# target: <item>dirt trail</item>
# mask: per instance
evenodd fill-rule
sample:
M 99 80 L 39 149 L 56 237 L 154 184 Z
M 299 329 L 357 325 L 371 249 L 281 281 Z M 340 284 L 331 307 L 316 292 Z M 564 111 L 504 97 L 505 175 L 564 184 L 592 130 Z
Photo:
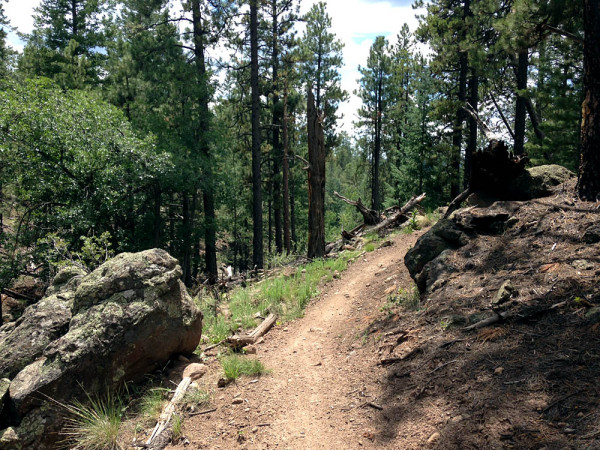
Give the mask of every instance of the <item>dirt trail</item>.
M 385 424 L 386 419 L 376 407 L 367 405 L 368 401 L 378 406 L 378 397 L 383 393 L 380 383 L 385 370 L 375 365 L 380 358 L 371 346 L 363 348 L 363 335 L 368 326 L 381 314 L 380 310 L 387 300 L 386 289 L 410 286 L 410 279 L 403 263 L 404 254 L 423 232 L 410 235 L 399 235 L 391 239 L 392 245 L 365 254 L 355 262 L 337 279 L 323 287 L 321 295 L 310 304 L 303 318 L 272 330 L 258 347 L 258 357 L 272 373 L 254 380 L 246 378 L 215 393 L 213 405 L 217 410 L 213 413 L 185 419 L 183 433 L 192 448 L 273 448 L 306 449 L 329 448 L 398 448 L 398 442 L 387 440 L 390 433 Z M 234 404 L 235 399 L 242 399 L 242 403 Z

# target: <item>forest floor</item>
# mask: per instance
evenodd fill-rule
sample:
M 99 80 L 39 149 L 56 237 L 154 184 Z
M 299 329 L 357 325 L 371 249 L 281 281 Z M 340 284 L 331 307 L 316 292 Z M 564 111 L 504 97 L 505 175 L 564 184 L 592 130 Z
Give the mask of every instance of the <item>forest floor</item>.
M 390 237 L 391 244 L 359 257 L 339 278 L 326 284 L 308 307 L 303 318 L 273 328 L 257 346 L 257 356 L 271 373 L 255 378 L 244 377 L 222 389 L 216 387 L 222 369 L 214 356 L 205 361 L 210 371 L 200 382 L 214 392 L 208 414 L 184 416 L 181 439 L 167 448 L 256 449 L 271 448 L 294 449 L 418 448 L 461 449 L 596 449 L 600 448 L 600 310 L 600 243 L 586 244 L 580 240 L 583 228 L 599 224 L 599 205 L 574 203 L 569 190 L 564 190 L 556 196 L 516 205 L 517 226 L 499 235 L 477 235 L 468 245 L 455 252 L 453 263 L 459 270 L 449 276 L 444 287 L 419 300 L 412 294 L 414 285 L 403 262 L 405 253 L 424 231 Z M 466 331 L 464 326 L 492 315 L 490 300 L 509 277 L 516 290 L 505 308 L 505 312 L 517 311 L 512 318 L 474 331 Z

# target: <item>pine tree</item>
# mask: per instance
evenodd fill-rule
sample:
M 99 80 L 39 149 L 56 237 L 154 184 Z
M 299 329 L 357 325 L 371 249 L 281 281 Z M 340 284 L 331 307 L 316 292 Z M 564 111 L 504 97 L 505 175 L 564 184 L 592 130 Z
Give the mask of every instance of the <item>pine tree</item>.
M 316 108 L 324 112 L 325 146 L 328 153 L 337 143 L 336 123 L 341 118 L 336 114 L 340 103 L 348 99 L 348 93 L 341 88 L 341 76 L 338 70 L 342 67 L 343 61 L 342 57 L 343 43 L 330 31 L 332 24 L 331 17 L 327 14 L 325 2 L 321 1 L 313 5 L 304 18 L 306 22 L 306 28 L 300 40 L 299 44 L 301 55 L 301 65 L 302 81 L 306 84 L 312 84 L 315 96 Z
M 381 198 L 380 169 L 383 145 L 389 122 L 388 115 L 392 97 L 391 84 L 392 71 L 387 40 L 382 36 L 378 36 L 372 44 L 366 66 L 358 68 L 361 76 L 357 93 L 362 101 L 362 106 L 359 112 L 361 127 L 365 130 L 370 151 L 371 163 L 371 208 L 378 212 L 381 208 Z

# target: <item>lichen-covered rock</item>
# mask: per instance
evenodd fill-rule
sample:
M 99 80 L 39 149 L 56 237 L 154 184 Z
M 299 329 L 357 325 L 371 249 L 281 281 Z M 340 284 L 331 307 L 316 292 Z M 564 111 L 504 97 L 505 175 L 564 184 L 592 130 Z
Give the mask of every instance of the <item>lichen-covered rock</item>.
M 449 262 L 449 258 L 453 250 L 447 249 L 440 253 L 437 257 L 425 264 L 425 265 L 415 278 L 417 286 L 421 292 L 430 292 L 438 288 L 443 284 L 439 282 L 445 276 L 458 270 Z
M 572 172 L 560 165 L 544 165 L 532 167 L 528 169 L 511 182 L 507 187 L 508 198 L 522 200 L 526 200 L 548 196 L 552 194 L 552 188 L 562 183 L 575 176 Z
M 198 345 L 201 335 L 202 316 L 180 280 L 181 270 L 176 260 L 161 250 L 156 249 L 134 254 L 122 254 L 104 264 L 82 279 L 76 291 L 61 292 L 52 297 L 70 298 L 68 329 L 44 347 L 40 357 L 25 367 L 12 380 L 9 390 L 11 406 L 18 416 L 15 422 L 27 423 L 24 418 L 30 418 L 46 406 L 48 401 L 40 400 L 48 397 L 66 404 L 75 397 L 98 394 L 121 385 L 124 381 L 137 380 L 161 366 L 175 353 L 192 353 Z M 45 417 L 43 430 L 55 425 Z M 0 423 L 0 428 L 17 423 Z
M 426 233 L 418 240 L 415 246 L 407 252 L 404 262 L 414 280 L 427 264 L 447 249 L 456 249 L 464 245 L 468 242 L 468 237 L 453 221 L 446 219 L 441 219 Z
M 73 291 L 63 290 L 56 288 L 53 295 L 48 296 L 26 309 L 21 317 L 14 323 L 7 324 L 0 328 L 0 377 L 12 378 L 21 370 L 40 356 L 46 347 L 54 340 L 66 333 L 71 319 L 71 309 L 74 295 Z

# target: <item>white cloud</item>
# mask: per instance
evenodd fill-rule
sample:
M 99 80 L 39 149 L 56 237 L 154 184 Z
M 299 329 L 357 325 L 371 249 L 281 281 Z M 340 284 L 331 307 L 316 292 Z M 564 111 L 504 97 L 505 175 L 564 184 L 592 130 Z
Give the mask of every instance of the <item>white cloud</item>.
M 419 24 L 416 15 L 423 12 L 419 10 L 413 10 L 408 0 L 328 0 L 326 4 L 328 13 L 332 20 L 332 31 L 344 44 L 344 66 L 341 70 L 342 80 L 342 87 L 351 94 L 349 101 L 339 107 L 344 116 L 342 129 L 351 134 L 353 130 L 352 122 L 356 120 L 356 113 L 361 104 L 360 99 L 352 93 L 358 88 L 358 80 L 360 76 L 357 66 L 366 64 L 370 47 L 374 41 L 376 36 L 383 35 L 390 41 L 394 42 L 404 23 L 407 23 L 411 31 L 415 30 Z M 303 0 L 301 7 L 301 13 L 305 13 L 319 0 Z
M 344 56 L 344 66 L 341 70 L 343 88 L 350 93 L 350 100 L 340 106 L 340 112 L 344 114 L 342 128 L 348 132 L 352 133 L 352 123 L 356 118 L 356 112 L 360 105 L 360 100 L 352 92 L 359 87 L 357 81 L 359 77 L 358 66 L 366 64 L 369 49 L 376 36 L 383 35 L 390 41 L 394 41 L 403 24 L 407 23 L 412 32 L 419 25 L 415 15 L 424 11 L 413 10 L 410 4 L 411 0 L 327 0 L 327 13 L 332 17 L 332 31 L 345 45 L 343 52 Z M 5 5 L 6 15 L 10 21 L 12 26 L 18 28 L 19 32 L 29 33 L 33 27 L 33 9 L 39 4 L 39 0 L 9 0 Z M 23 44 L 14 33 L 9 33 L 9 43 L 16 49 L 21 51 Z M 300 14 L 305 13 L 319 0 L 302 0 Z

